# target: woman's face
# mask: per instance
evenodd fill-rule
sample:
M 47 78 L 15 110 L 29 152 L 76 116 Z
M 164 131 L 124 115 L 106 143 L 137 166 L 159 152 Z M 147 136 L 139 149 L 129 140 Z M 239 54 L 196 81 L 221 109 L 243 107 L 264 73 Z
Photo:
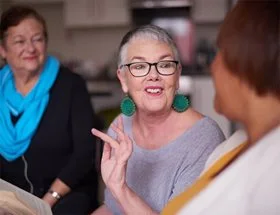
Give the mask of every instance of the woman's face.
M 27 18 L 22 21 L 16 26 L 10 27 L 8 28 L 4 42 L 1 47 L 1 55 L 7 62 L 11 67 L 13 72 L 28 73 L 40 72 L 43 66 L 46 56 L 46 39 L 44 33 L 43 26 L 36 19 L 32 18 Z
M 146 76 L 142 77 L 134 77 L 129 71 L 128 67 L 126 65 L 122 70 L 118 70 L 118 76 L 121 82 L 122 88 L 124 92 L 129 94 L 133 99 L 136 104 L 137 108 L 142 111 L 148 113 L 164 113 L 170 110 L 173 101 L 174 95 L 179 86 L 179 78 L 181 71 L 181 67 L 182 66 L 178 65 L 175 73 L 171 75 L 167 76 L 160 75 L 156 70 L 155 66 L 152 66 L 150 72 Z M 142 39 L 134 39 L 128 43 L 124 62 L 125 64 L 137 62 L 144 62 L 155 63 L 160 61 L 169 60 L 175 60 L 174 55 L 171 48 L 165 43 L 161 42 L 151 39 Z
M 236 75 L 232 74 L 226 66 L 222 55 L 220 51 L 215 58 L 211 66 L 211 72 L 215 88 L 215 92 L 214 105 L 216 111 L 224 115 L 228 118 L 234 120 L 238 120 L 244 111 L 244 104 L 246 104 L 246 95 L 245 91 L 249 89 L 246 84 L 239 79 Z

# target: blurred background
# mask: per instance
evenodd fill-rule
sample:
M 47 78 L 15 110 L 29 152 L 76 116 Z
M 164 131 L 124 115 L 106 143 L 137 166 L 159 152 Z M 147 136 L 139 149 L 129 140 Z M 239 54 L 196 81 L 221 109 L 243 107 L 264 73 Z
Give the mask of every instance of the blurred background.
M 219 27 L 226 13 L 234 5 L 234 0 L 0 0 L 0 12 L 12 5 L 18 3 L 23 3 L 31 6 L 44 16 L 47 22 L 49 34 L 49 53 L 54 55 L 75 72 L 83 76 L 87 83 L 93 106 L 103 121 L 106 127 L 119 112 L 119 105 L 123 95 L 116 77 L 116 52 L 122 36 L 131 28 L 139 25 L 152 23 L 168 30 L 176 42 L 180 52 L 183 69 L 180 84 L 180 91 L 189 97 L 194 108 L 217 121 L 227 137 L 236 129 L 236 125 L 216 113 L 213 108 L 213 102 L 214 91 L 212 82 L 208 71 L 208 67 L 216 53 L 215 41 Z
M 180 54 L 183 68 L 179 91 L 190 98 L 193 108 L 210 117 L 217 122 L 227 137 L 238 127 L 235 123 L 231 122 L 222 116 L 216 113 L 213 107 L 214 89 L 208 68 L 216 52 L 215 42 L 218 30 L 227 12 L 234 4 L 235 0 L 0 0 L 0 12 L 12 5 L 19 3 L 26 4 L 34 8 L 46 19 L 49 35 L 48 52 L 57 57 L 74 72 L 80 74 L 86 81 L 93 107 L 100 118 L 105 129 L 120 111 L 119 104 L 124 95 L 116 76 L 117 62 L 116 53 L 122 37 L 132 27 L 151 23 L 164 28 L 169 31 L 177 44 Z M 99 197 L 102 202 L 104 185 L 100 179 Z M 97 152 L 97 167 L 99 167 L 101 148 Z M 99 148 L 102 144 L 97 144 Z

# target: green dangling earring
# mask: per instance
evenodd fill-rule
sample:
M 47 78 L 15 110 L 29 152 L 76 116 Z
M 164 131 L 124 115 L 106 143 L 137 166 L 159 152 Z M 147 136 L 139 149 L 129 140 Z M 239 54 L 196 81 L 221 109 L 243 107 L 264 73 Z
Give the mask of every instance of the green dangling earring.
M 135 113 L 136 109 L 136 106 L 133 100 L 127 95 L 126 95 L 121 102 L 120 106 L 121 110 L 122 113 L 127 116 L 131 116 Z
M 183 112 L 187 110 L 189 108 L 190 104 L 189 100 L 183 95 L 181 94 L 176 94 L 173 101 L 172 108 L 177 112 Z

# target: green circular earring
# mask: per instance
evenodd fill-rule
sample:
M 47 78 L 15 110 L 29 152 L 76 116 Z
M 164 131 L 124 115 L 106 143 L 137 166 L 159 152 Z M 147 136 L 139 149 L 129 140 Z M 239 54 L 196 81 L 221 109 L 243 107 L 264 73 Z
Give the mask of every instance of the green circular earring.
M 183 95 L 181 94 L 176 94 L 173 101 L 172 108 L 177 112 L 183 112 L 187 110 L 189 108 L 190 104 L 189 100 Z
M 125 96 L 121 102 L 120 106 L 121 110 L 122 113 L 127 116 L 131 116 L 135 113 L 136 109 L 136 106 L 134 102 L 129 96 Z

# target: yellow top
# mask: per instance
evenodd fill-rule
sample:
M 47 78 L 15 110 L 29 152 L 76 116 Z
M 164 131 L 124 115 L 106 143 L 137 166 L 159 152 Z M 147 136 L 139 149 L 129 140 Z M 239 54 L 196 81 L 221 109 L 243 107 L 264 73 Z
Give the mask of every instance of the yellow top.
M 170 215 L 175 214 L 194 197 L 201 191 L 221 172 L 240 154 L 247 144 L 245 142 L 227 153 L 214 163 L 209 169 L 209 170 L 204 173 L 192 186 L 182 193 L 169 202 L 163 210 L 161 214 L 164 215 Z

